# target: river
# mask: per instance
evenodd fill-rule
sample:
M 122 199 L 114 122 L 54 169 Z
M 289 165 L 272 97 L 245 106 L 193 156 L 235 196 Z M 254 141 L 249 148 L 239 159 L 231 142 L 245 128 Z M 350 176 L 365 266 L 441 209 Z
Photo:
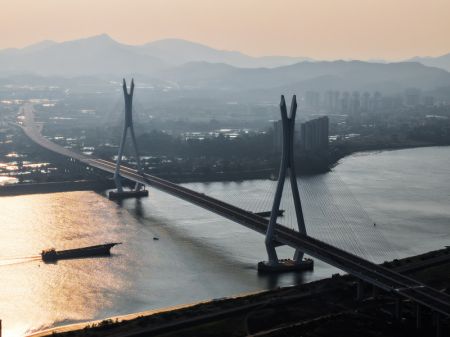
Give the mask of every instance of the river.
M 3 323 L 3 336 L 12 337 L 45 328 L 145 310 L 250 292 L 320 279 L 339 271 L 317 260 L 314 271 L 301 274 L 288 274 L 272 277 L 257 275 L 256 262 L 266 258 L 263 236 L 199 208 L 152 189 L 148 198 L 140 200 L 126 200 L 120 205 L 95 192 L 75 192 L 9 197 L 1 197 L 0 222 L 0 318 Z M 309 234 L 357 253 L 377 262 L 441 248 L 450 244 L 450 147 L 432 147 L 358 154 L 345 158 L 331 173 L 310 177 L 302 177 L 299 181 L 307 226 Z M 268 210 L 275 183 L 271 181 L 256 180 L 240 182 L 208 183 L 192 183 L 185 186 L 253 210 Z M 124 243 L 112 249 L 113 257 L 60 261 L 55 264 L 44 264 L 36 257 L 42 249 L 52 247 L 60 249 L 102 243 L 111 241 Z M 291 228 L 295 222 L 292 205 L 286 200 L 281 205 L 287 212 L 280 221 Z M 280 257 L 289 257 L 293 250 L 281 247 Z M 290 192 L 286 192 L 283 200 L 289 199 Z

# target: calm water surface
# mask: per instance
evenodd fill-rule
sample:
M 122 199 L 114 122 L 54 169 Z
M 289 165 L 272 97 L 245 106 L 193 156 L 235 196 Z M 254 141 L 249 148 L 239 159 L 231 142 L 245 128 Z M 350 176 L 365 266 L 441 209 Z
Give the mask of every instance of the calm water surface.
M 142 200 L 127 200 L 121 205 L 109 201 L 101 195 L 91 192 L 76 192 L 0 198 L 0 318 L 3 322 L 3 335 L 9 337 L 53 326 L 101 318 L 116 315 L 311 281 L 331 275 L 337 270 L 317 260 L 314 272 L 301 274 L 288 274 L 277 277 L 257 276 L 256 263 L 266 257 L 262 236 L 192 205 L 151 189 L 150 197 Z M 419 253 L 450 244 L 450 147 L 414 149 L 356 155 L 345 159 L 329 174 L 301 178 L 301 192 L 309 234 L 377 261 Z M 195 182 L 186 186 L 234 203 L 250 210 L 268 210 L 275 182 L 258 180 L 241 182 L 200 184 Z M 43 264 L 36 256 L 43 248 L 54 247 L 60 249 L 101 243 L 118 240 L 124 244 L 113 249 L 113 258 L 60 261 L 56 264 Z M 279 221 L 292 228 L 295 223 L 291 202 L 282 201 L 287 214 Z M 287 257 L 292 254 L 292 249 L 279 249 L 280 256 Z M 286 192 L 285 200 L 289 200 L 290 192 Z

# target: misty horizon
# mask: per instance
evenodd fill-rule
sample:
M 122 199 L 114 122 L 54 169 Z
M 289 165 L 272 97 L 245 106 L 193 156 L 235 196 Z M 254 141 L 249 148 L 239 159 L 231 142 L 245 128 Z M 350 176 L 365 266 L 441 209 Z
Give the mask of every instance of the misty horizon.
M 222 50 L 238 50 L 246 54 L 255 56 L 270 55 L 305 56 L 320 60 L 343 59 L 373 59 L 400 60 L 423 55 L 435 57 L 450 52 L 448 34 L 450 27 L 448 16 L 450 5 L 449 1 L 433 0 L 427 2 L 400 0 L 394 2 L 385 0 L 371 1 L 346 0 L 337 2 L 325 1 L 312 2 L 287 0 L 281 3 L 271 0 L 265 1 L 249 0 L 244 2 L 235 0 L 224 2 L 174 0 L 170 2 L 131 0 L 125 8 L 115 1 L 99 0 L 94 2 L 69 0 L 62 3 L 46 0 L 38 1 L 23 0 L 19 2 L 3 3 L 0 18 L 0 49 L 25 46 L 43 40 L 65 41 L 107 33 L 115 39 L 129 45 L 137 45 L 166 38 L 176 38 L 198 42 Z
M 361 61 L 375 63 L 379 62 L 384 63 L 392 63 L 409 61 L 413 61 L 417 58 L 424 59 L 450 56 L 450 46 L 447 52 L 431 54 L 425 51 L 420 54 L 412 54 L 406 57 L 394 58 L 385 58 L 380 56 L 374 55 L 364 58 L 355 58 L 350 56 L 342 57 L 317 58 L 304 54 L 290 54 L 281 52 L 269 54 L 260 54 L 258 55 L 244 52 L 238 48 L 224 49 L 206 43 L 201 41 L 187 39 L 180 37 L 163 37 L 155 39 L 150 39 L 146 42 L 140 43 L 128 43 L 117 38 L 106 32 L 102 33 L 77 37 L 72 39 L 56 40 L 49 38 L 40 39 L 24 45 L 16 47 L 8 47 L 0 48 L 0 52 L 11 50 L 25 50 L 35 47 L 39 47 L 43 45 L 48 46 L 54 44 L 62 44 L 70 42 L 101 38 L 110 39 L 115 42 L 125 46 L 136 47 L 140 47 L 154 43 L 167 42 L 173 42 L 188 43 L 203 47 L 212 49 L 223 52 L 229 52 L 238 53 L 255 58 L 272 57 L 276 57 L 299 58 L 314 61 L 335 61 L 339 60 L 348 61 Z

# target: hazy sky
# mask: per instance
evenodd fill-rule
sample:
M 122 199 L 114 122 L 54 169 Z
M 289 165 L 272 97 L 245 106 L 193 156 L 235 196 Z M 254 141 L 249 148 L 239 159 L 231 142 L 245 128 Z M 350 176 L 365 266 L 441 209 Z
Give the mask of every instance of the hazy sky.
M 418 55 L 440 55 L 450 52 L 450 0 L 0 0 L 0 48 L 20 47 L 46 39 L 61 41 L 105 33 L 119 41 L 130 44 L 139 44 L 154 40 L 171 37 L 182 38 L 206 44 L 220 49 L 237 50 L 253 55 L 280 55 L 307 56 L 324 59 L 344 58 L 365 59 L 375 58 L 398 59 Z

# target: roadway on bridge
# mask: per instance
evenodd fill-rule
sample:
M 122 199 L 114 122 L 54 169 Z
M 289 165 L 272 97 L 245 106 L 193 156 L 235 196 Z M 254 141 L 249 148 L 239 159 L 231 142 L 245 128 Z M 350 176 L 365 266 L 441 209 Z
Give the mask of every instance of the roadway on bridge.
M 328 263 L 353 275 L 358 278 L 384 290 L 412 300 L 446 316 L 450 317 L 450 296 L 433 288 L 427 286 L 413 279 L 379 265 L 373 263 L 312 237 L 304 235 L 278 224 L 275 229 L 275 237 L 278 242 L 294 248 L 300 248 L 307 254 Z M 121 173 L 123 177 L 152 187 L 199 206 L 260 233 L 265 235 L 268 225 L 268 220 L 253 213 L 198 192 L 148 174 L 140 174 L 134 169 L 122 166 Z M 115 166 L 113 162 L 82 155 L 53 143 L 41 135 L 39 127 L 35 123 L 32 105 L 26 104 L 20 109 L 24 117 L 22 128 L 29 138 L 41 146 L 56 153 L 76 159 L 90 166 L 110 173 L 114 172 Z

